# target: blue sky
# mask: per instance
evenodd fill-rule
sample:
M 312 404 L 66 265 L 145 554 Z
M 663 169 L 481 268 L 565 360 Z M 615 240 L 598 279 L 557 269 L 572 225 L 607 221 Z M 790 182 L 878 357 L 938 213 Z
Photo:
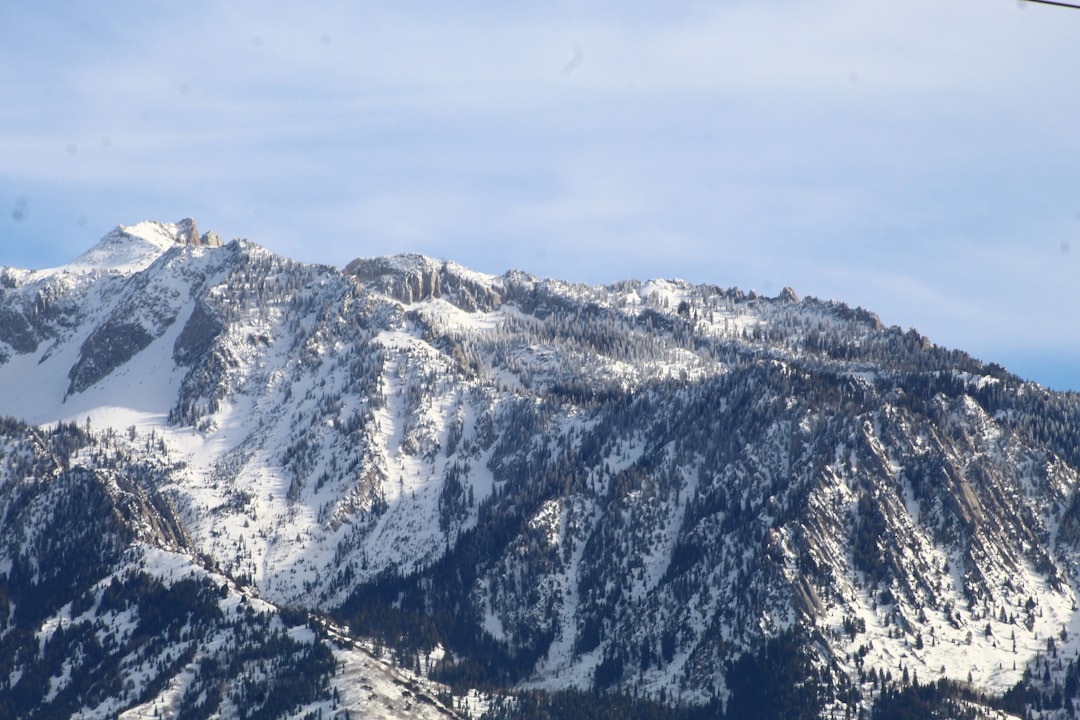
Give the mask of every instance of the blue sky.
M 1080 248 L 1080 11 L 1001 0 L 776 0 L 771 2 L 321 3 L 230 2 L 136 3 L 43 0 L 0 6 L 0 266 L 45 267 L 69 261 L 118 224 L 193 216 L 201 229 L 247 238 L 299 260 L 341 265 L 356 257 L 415 250 L 497 274 L 512 268 L 594 284 L 626 278 L 676 277 L 775 294 L 783 287 L 870 308 L 884 319 L 1058 389 L 1080 389 Z

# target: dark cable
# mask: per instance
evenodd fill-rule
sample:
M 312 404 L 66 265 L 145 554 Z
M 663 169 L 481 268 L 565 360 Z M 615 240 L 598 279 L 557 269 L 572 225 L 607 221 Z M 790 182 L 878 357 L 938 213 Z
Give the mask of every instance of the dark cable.
M 1024 0 L 1027 2 L 1032 2 L 1037 3 L 1057 6 L 1070 8 L 1075 9 L 1080 9 L 1080 5 L 1075 5 L 1067 3 L 1062 2 L 1058 2 L 1054 0 Z

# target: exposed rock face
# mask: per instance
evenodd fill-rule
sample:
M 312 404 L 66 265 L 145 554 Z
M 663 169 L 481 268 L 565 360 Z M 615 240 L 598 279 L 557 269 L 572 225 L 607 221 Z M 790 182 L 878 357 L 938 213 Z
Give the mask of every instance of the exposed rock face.
M 203 234 L 200 239 L 200 244 L 209 247 L 219 247 L 223 244 L 221 239 L 214 231 L 209 231 Z
M 176 223 L 178 230 L 176 237 L 176 241 L 181 244 L 192 245 L 196 245 L 200 244 L 200 238 L 195 221 L 191 218 L 185 218 Z
M 215 232 L 210 231 L 200 236 L 197 227 L 195 220 L 191 218 L 185 218 L 176 223 L 178 230 L 176 237 L 176 241 L 183 245 L 214 247 L 219 247 L 223 244 L 220 238 Z
M 453 263 L 440 261 L 418 255 L 401 255 L 388 258 L 359 259 L 347 264 L 344 273 L 353 276 L 360 282 L 404 303 L 409 304 L 435 298 L 443 298 L 469 312 L 495 310 L 503 301 L 504 290 L 502 280 L 468 271 Z
M 197 302 L 193 311 L 174 345 L 173 357 L 178 366 L 189 366 L 210 349 L 215 339 L 224 329 L 224 325 L 206 306 L 204 302 Z
M 0 342 L 7 343 L 16 353 L 26 353 L 36 351 L 38 344 L 38 340 L 32 326 L 17 308 L 6 306 L 0 306 Z
M 69 373 L 70 384 L 68 391 L 69 395 L 83 391 L 131 359 L 140 351 L 147 347 L 154 338 L 142 325 L 117 319 L 99 326 L 87 339 L 83 344 L 78 362 L 72 367 Z

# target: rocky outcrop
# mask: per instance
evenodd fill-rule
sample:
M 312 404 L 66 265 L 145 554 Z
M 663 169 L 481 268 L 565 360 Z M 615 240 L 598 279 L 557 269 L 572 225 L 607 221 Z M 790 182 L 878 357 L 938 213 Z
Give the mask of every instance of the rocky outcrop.
M 176 223 L 177 230 L 176 241 L 183 245 L 215 247 L 220 247 L 222 244 L 220 237 L 212 231 L 205 233 L 200 236 L 195 220 L 191 218 L 185 218 Z
M 409 304 L 435 298 L 442 298 L 469 312 L 494 310 L 504 302 L 503 289 L 495 279 L 469 272 L 454 264 L 415 254 L 406 254 L 390 257 L 357 259 L 347 265 L 344 272 L 371 289 L 394 298 L 402 303 Z
M 120 321 L 111 321 L 97 328 L 83 344 L 78 362 L 69 371 L 70 384 L 67 393 L 69 395 L 81 392 L 108 375 L 150 344 L 154 338 L 142 325 Z
M 212 345 L 215 338 L 224 330 L 224 326 L 218 318 L 207 308 L 203 302 L 197 302 L 192 313 L 176 341 L 174 345 L 173 356 L 176 363 L 181 366 L 188 366 L 204 354 Z
M 20 311 L 10 307 L 0 307 L 0 341 L 8 344 L 12 349 L 21 354 L 32 352 L 37 349 L 38 341 L 32 327 Z

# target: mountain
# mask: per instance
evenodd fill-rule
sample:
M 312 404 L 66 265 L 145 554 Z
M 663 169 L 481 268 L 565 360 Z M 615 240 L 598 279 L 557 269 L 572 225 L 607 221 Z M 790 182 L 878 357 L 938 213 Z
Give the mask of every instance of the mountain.
M 0 434 L 0 717 L 138 717 L 140 712 L 189 717 L 568 717 L 617 713 L 647 717 L 903 717 L 915 710 L 958 716 L 1070 717 L 1078 688 L 1080 558 L 1080 395 L 1054 393 L 852 307 L 784 292 L 774 298 L 674 280 L 629 281 L 592 288 L 512 271 L 497 277 L 418 255 L 356 260 L 343 269 L 297 263 L 242 239 L 224 243 L 187 221 L 119 227 L 72 264 L 46 271 L 0 269 L 0 414 L 9 416 Z

